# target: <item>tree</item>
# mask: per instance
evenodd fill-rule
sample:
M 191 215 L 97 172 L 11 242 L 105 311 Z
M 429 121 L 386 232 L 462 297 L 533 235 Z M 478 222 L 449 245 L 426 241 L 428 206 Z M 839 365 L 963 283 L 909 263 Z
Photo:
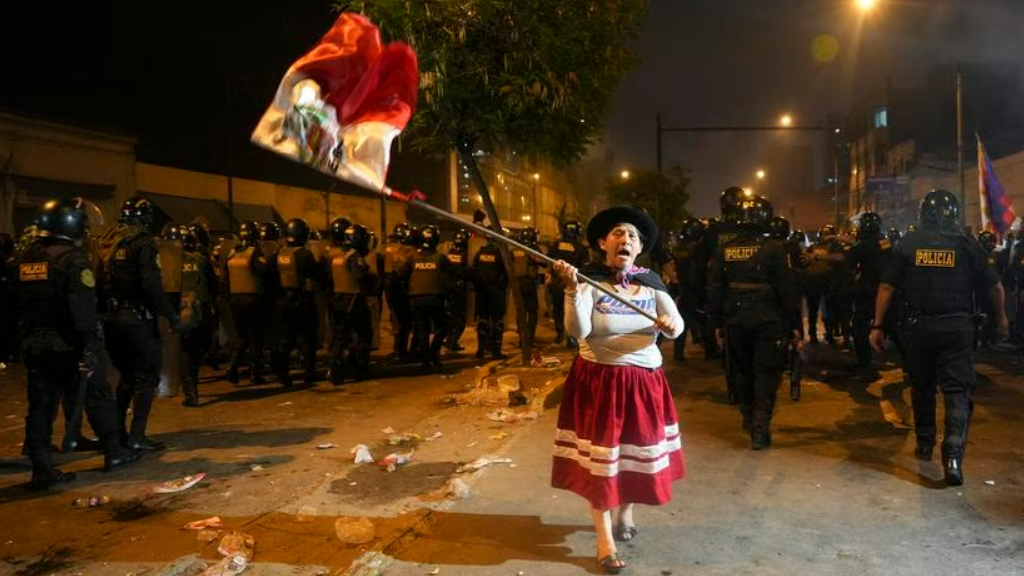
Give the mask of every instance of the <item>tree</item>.
M 442 156 L 456 149 L 482 197 L 492 229 L 500 231 L 501 224 L 473 152 L 511 150 L 530 158 L 547 160 L 560 167 L 578 160 L 603 131 L 603 123 L 615 87 L 637 59 L 628 42 L 636 35 L 647 0 L 577 0 L 570 2 L 547 0 L 376 0 L 337 2 L 338 10 L 362 12 L 377 24 L 386 40 L 404 40 L 417 52 L 420 71 L 420 103 L 407 137 L 414 149 Z M 521 325 L 525 322 L 525 313 L 518 290 L 512 291 Z M 511 276 L 511 258 L 502 244 L 502 253 Z
M 606 196 L 609 205 L 633 205 L 644 209 L 654 218 L 662 232 L 666 232 L 679 229 L 685 219 L 691 217 L 686 207 L 690 197 L 689 188 L 691 180 L 687 171 L 678 166 L 673 166 L 662 172 L 651 170 L 635 170 L 626 178 L 615 178 L 608 181 Z

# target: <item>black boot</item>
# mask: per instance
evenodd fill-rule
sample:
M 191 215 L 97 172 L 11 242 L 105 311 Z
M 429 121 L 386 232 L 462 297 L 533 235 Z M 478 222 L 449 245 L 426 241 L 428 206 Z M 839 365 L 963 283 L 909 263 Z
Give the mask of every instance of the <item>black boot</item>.
M 949 486 L 958 486 L 962 485 L 964 480 L 962 466 L 962 456 L 943 456 L 944 476 L 944 481 Z
M 238 385 L 240 381 L 239 374 L 239 367 L 236 363 L 232 363 L 229 368 L 226 375 L 226 380 L 234 385 Z
M 935 444 L 934 440 L 932 440 L 917 438 L 914 454 L 916 458 L 923 461 L 931 461 Z

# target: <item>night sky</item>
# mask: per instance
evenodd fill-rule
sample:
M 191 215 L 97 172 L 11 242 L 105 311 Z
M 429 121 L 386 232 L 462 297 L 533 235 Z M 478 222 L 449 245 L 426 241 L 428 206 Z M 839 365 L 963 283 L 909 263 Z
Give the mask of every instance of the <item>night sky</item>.
M 93 2 L 57 0 L 48 3 L 4 2 L 0 14 L 6 32 L 0 35 L 0 107 L 138 136 L 140 159 L 221 173 L 230 159 L 237 174 L 259 177 L 282 175 L 297 184 L 324 186 L 324 178 L 248 145 L 248 136 L 287 66 L 328 28 L 334 17 L 327 1 L 180 0 L 162 4 L 124 0 Z M 821 125 L 829 112 L 847 113 L 854 98 L 878 88 L 889 75 L 897 87 L 919 86 L 930 64 L 993 59 L 1024 61 L 1024 0 L 880 0 L 876 10 L 863 19 L 849 0 L 654 0 L 637 46 L 644 61 L 617 90 L 614 108 L 608 119 L 608 141 L 619 168 L 655 167 L 655 113 L 661 111 L 666 126 L 773 124 L 783 111 L 793 114 L 798 125 Z M 824 135 L 788 133 L 676 134 L 664 135 L 664 161 L 693 169 L 694 186 L 690 210 L 704 215 L 716 212 L 718 191 L 731 184 L 752 185 L 754 171 L 761 167 L 769 173 L 765 186 L 770 190 L 773 167 L 766 162 L 796 145 L 823 148 Z M 812 40 L 823 33 L 838 39 L 838 55 L 820 63 L 812 55 Z M 816 151 L 814 178 L 823 180 L 831 168 Z
M 922 85 L 927 68 L 935 64 L 1009 59 L 1024 64 L 1024 0 L 878 0 L 875 10 L 863 18 L 851 0 L 654 0 L 639 45 L 645 62 L 618 89 L 615 108 L 608 122 L 609 142 L 621 166 L 655 167 L 655 113 L 661 111 L 665 126 L 773 124 L 782 112 L 792 113 L 798 125 L 820 125 L 829 112 L 846 114 L 854 100 L 883 85 L 889 75 L 897 88 Z M 823 135 L 766 133 L 664 133 L 664 164 L 678 163 L 693 170 L 694 187 L 690 209 L 699 214 L 716 213 L 718 193 L 729 184 L 752 185 L 757 168 L 764 168 L 771 179 L 772 167 L 764 162 L 792 144 L 824 145 Z M 839 53 L 832 61 L 817 62 L 812 54 L 812 41 L 820 34 L 832 34 L 838 41 Z M 819 156 L 815 171 L 822 180 L 831 170 Z

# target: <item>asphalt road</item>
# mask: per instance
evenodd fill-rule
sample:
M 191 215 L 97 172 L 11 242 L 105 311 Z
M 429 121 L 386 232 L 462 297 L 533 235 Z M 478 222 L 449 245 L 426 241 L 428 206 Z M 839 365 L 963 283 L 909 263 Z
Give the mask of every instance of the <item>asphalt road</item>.
M 446 377 L 419 374 L 415 367 L 390 369 L 388 377 L 335 388 L 326 383 L 286 391 L 274 384 L 235 388 L 211 373 L 201 388 L 203 408 L 185 409 L 176 398 L 158 399 L 151 434 L 172 448 L 110 475 L 97 471 L 103 460 L 90 454 L 58 456 L 64 468 L 81 472 L 78 481 L 42 495 L 27 492 L 28 467 L 19 454 L 23 431 L 24 387 L 17 367 L 0 374 L 0 477 L 0 574 L 157 575 L 165 564 L 191 552 L 213 562 L 220 537 L 235 529 L 254 536 L 256 558 L 247 575 L 360 573 L 469 575 L 486 574 L 562 575 L 595 573 L 594 536 L 585 503 L 573 494 L 548 487 L 555 412 L 549 409 L 537 420 L 493 421 L 494 406 L 450 402 L 481 376 L 473 359 L 452 357 Z M 735 409 L 726 402 L 720 364 L 701 360 L 699 347 L 684 365 L 667 364 L 682 424 L 688 471 L 669 506 L 638 509 L 639 537 L 621 549 L 632 574 L 998 575 L 1024 574 L 1024 443 L 1022 366 L 1011 357 L 981 354 L 977 370 L 982 375 L 962 488 L 945 488 L 938 461 L 920 463 L 914 459 L 908 391 L 896 366 L 882 362 L 880 372 L 863 374 L 847 370 L 850 353 L 822 345 L 809 349 L 811 368 L 800 403 L 779 395 L 772 450 L 751 452 Z M 564 350 L 553 346 L 544 353 L 561 356 L 564 365 L 546 370 L 491 366 L 496 376 L 516 375 L 529 389 L 557 379 L 570 357 Z M 353 465 L 349 448 L 366 443 L 377 461 L 390 452 L 413 453 L 413 461 L 391 473 L 371 464 Z M 336 534 L 336 521 L 366 516 L 375 527 L 372 542 L 344 545 Z M 209 475 L 200 484 L 180 494 L 152 494 L 154 484 L 200 472 Z M 181 529 L 184 523 L 218 515 L 225 527 L 205 536 Z M 85 510 L 70 506 L 75 497 L 109 494 L 111 505 Z M 460 465 L 483 457 L 512 459 L 477 472 L 455 472 Z M 451 499 L 452 479 L 473 491 L 470 497 Z M 402 434 L 418 434 L 402 444 L 389 443 Z

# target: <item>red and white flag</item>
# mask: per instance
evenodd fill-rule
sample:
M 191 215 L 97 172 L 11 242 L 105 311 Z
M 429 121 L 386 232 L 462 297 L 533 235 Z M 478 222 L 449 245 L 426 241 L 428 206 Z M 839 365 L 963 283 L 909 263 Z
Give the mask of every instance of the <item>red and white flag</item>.
M 407 45 L 400 42 L 383 45 L 377 28 L 365 16 L 343 12 L 319 43 L 291 66 L 280 83 L 276 96 L 250 138 L 254 143 L 286 157 L 359 186 L 390 195 L 402 195 L 387 188 L 386 179 L 392 141 L 406 126 L 416 107 L 418 83 L 417 54 Z

